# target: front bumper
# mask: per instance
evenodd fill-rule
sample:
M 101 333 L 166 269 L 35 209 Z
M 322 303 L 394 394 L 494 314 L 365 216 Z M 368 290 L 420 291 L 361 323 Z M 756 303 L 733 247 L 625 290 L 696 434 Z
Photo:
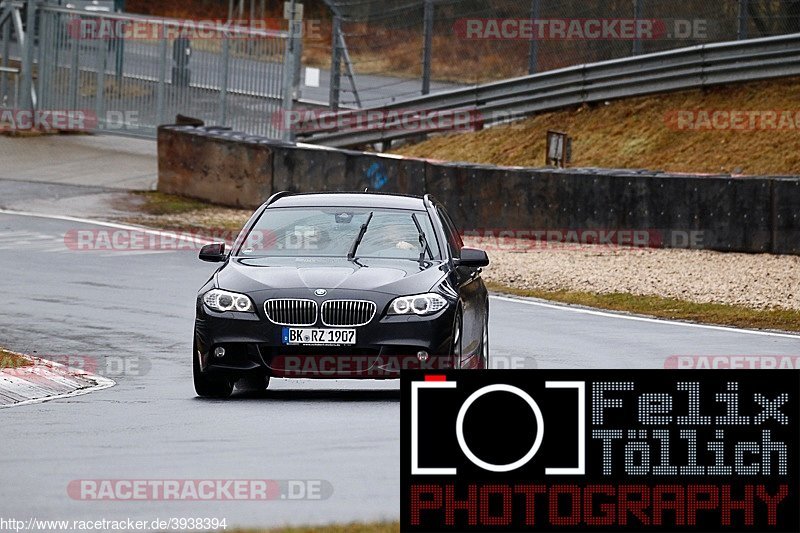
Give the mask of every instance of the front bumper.
M 380 304 L 378 313 L 367 325 L 355 328 L 357 344 L 352 346 L 287 346 L 283 344 L 283 326 L 274 324 L 263 314 L 263 305 L 256 305 L 257 313 L 218 313 L 210 310 L 198 300 L 195 328 L 195 347 L 202 371 L 235 377 L 258 373 L 279 377 L 314 378 L 352 378 L 385 379 L 398 378 L 401 369 L 447 369 L 453 367 L 455 359 L 451 354 L 454 313 L 454 306 L 450 306 L 430 317 L 408 316 L 384 316 Z M 214 352 L 217 347 L 225 348 L 225 357 L 215 357 Z M 428 359 L 420 359 L 418 352 L 427 352 Z M 313 328 L 327 328 L 319 322 Z

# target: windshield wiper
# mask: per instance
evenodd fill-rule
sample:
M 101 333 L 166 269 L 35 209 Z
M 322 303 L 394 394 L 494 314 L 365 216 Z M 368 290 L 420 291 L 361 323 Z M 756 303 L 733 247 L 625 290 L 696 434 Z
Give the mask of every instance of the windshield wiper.
M 347 258 L 350 262 L 354 260 L 357 249 L 361 242 L 364 236 L 373 217 L 374 212 L 370 212 L 369 216 L 366 221 L 361 227 L 359 233 L 348 254 Z
M 431 259 L 433 259 L 433 255 L 431 251 L 421 225 L 418 220 L 416 213 L 412 213 L 412 218 L 414 222 L 418 232 L 419 240 L 421 248 L 421 252 L 418 261 L 422 265 L 425 260 L 425 252 L 427 251 Z

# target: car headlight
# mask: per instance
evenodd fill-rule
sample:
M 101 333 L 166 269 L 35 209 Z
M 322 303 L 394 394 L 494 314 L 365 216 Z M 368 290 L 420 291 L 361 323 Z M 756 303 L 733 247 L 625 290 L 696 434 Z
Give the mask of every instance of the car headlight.
M 388 315 L 406 315 L 413 314 L 422 316 L 434 314 L 447 306 L 447 300 L 439 294 L 431 293 L 418 295 L 401 297 L 394 299 L 389 307 Z
M 252 301 L 248 296 L 219 289 L 212 289 L 203 296 L 204 303 L 211 309 L 220 312 L 232 311 L 245 312 L 253 312 L 255 308 Z

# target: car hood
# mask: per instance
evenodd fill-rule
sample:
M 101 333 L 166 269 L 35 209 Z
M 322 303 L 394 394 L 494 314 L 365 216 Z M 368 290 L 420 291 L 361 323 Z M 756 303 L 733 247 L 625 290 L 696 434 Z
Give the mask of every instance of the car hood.
M 336 258 L 234 258 L 218 274 L 217 282 L 220 288 L 241 292 L 252 292 L 265 290 L 308 289 L 371 291 L 393 294 L 412 294 L 429 292 L 444 275 L 446 267 L 440 262 L 435 262 L 422 269 L 417 261 L 405 260 L 379 259 L 359 259 L 358 263 Z

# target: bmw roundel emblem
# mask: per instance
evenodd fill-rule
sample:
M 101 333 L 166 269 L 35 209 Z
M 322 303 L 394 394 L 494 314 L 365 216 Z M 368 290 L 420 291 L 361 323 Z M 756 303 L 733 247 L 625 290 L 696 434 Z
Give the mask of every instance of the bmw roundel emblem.
M 318 289 L 315 291 L 315 295 L 319 297 L 322 297 L 326 295 L 327 294 L 327 290 L 323 289 Z

